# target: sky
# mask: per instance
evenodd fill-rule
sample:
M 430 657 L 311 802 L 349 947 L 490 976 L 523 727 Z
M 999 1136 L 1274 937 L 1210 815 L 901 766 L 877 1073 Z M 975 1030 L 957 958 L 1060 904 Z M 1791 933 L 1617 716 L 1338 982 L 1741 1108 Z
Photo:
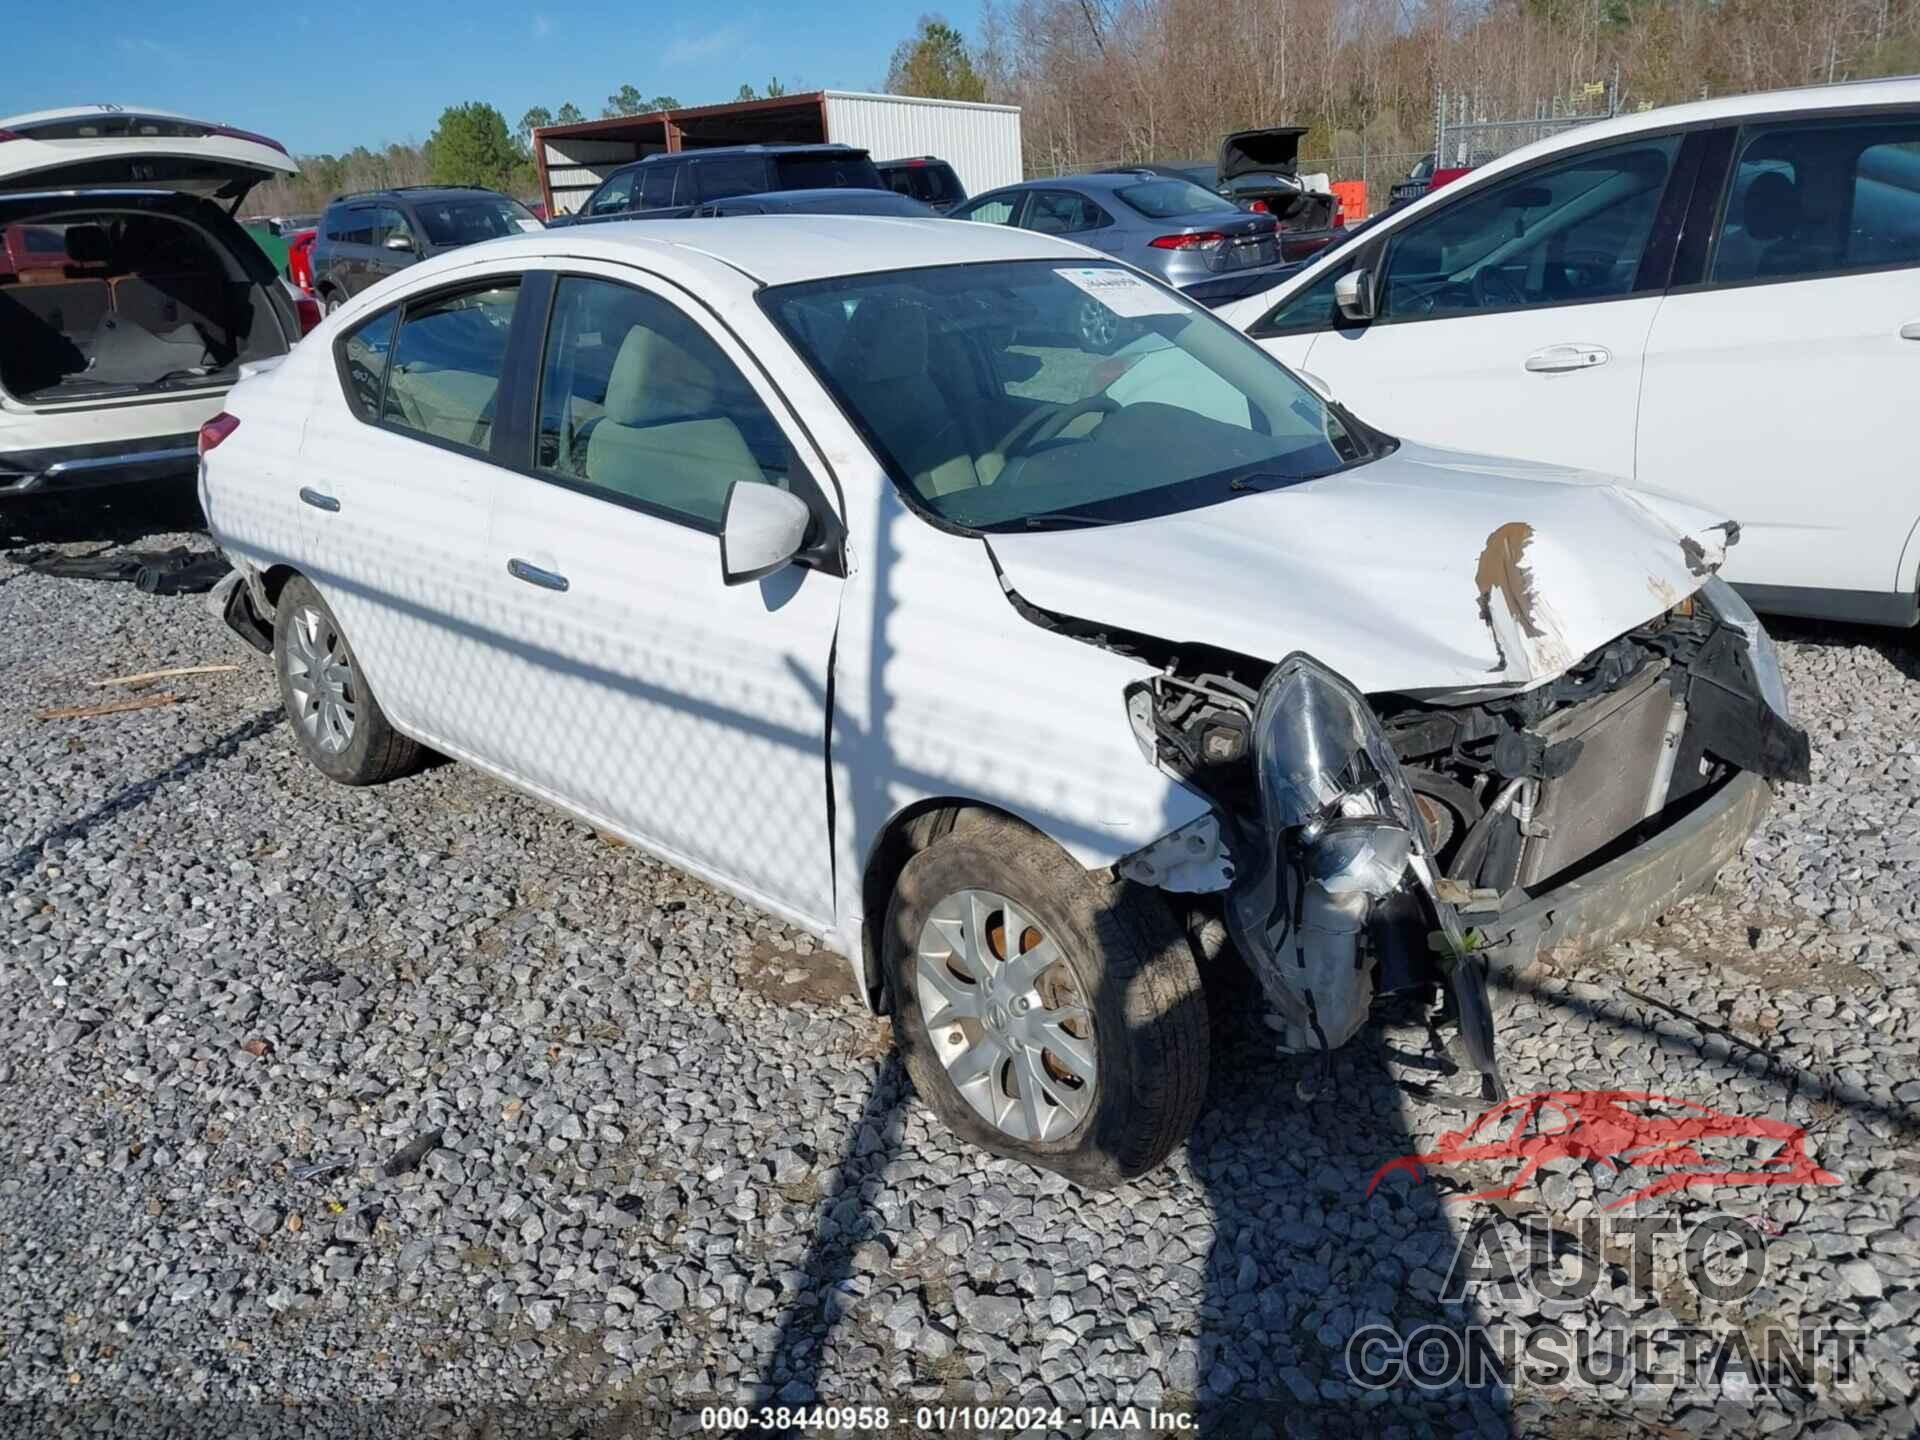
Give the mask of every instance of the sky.
M 743 82 L 762 89 L 775 74 L 790 89 L 879 89 L 893 48 L 928 10 L 942 11 L 971 37 L 978 20 L 976 0 L 807 0 L 739 5 L 614 3 L 604 0 L 337 0 L 162 0 L 62 0 L 10 7 L 0 115 L 97 102 L 158 107 L 271 135 L 299 155 L 426 139 L 444 107 L 473 99 L 493 103 L 513 127 L 534 104 L 556 110 L 569 99 L 592 119 L 624 82 L 695 105 L 733 99 Z

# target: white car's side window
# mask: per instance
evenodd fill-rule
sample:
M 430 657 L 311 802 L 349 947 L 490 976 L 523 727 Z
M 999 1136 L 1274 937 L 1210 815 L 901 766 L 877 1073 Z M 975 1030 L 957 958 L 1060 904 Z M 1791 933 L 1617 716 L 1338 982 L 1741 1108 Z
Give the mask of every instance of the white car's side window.
M 667 514 L 699 528 L 718 531 L 728 488 L 737 480 L 811 490 L 810 482 L 794 483 L 800 472 L 793 447 L 741 373 L 691 318 L 661 298 L 614 282 L 566 275 L 556 283 L 541 378 L 535 468 L 544 475 L 608 499 Z
M 1920 121 L 1855 119 L 1750 128 L 1742 134 L 1727 203 L 1717 235 L 1711 278 L 1713 284 L 1736 284 L 1920 264 Z

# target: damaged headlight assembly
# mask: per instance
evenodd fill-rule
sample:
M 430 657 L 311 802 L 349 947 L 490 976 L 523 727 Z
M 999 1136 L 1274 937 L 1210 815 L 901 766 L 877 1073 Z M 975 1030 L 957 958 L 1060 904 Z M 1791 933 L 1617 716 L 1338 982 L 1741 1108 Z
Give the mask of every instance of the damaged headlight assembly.
M 1388 916 L 1426 926 L 1409 886 L 1424 894 L 1439 925 L 1441 964 L 1451 985 L 1469 1058 L 1498 1091 L 1484 964 L 1472 953 L 1453 907 L 1439 898 L 1424 826 L 1402 767 L 1369 704 L 1349 682 L 1308 655 L 1295 652 L 1270 671 L 1255 704 L 1251 744 L 1265 850 L 1256 863 L 1244 863 L 1226 902 L 1226 919 L 1238 947 L 1255 967 L 1288 1049 L 1328 1054 L 1364 1026 L 1374 991 L 1374 958 L 1364 940 L 1370 921 Z

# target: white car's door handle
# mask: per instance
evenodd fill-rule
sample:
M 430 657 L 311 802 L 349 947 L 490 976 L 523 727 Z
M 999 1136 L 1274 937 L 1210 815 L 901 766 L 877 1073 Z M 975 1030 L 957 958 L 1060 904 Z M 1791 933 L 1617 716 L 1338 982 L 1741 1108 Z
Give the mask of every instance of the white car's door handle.
M 319 492 L 310 487 L 302 487 L 299 492 L 300 499 L 309 506 L 329 512 L 339 512 L 341 503 L 336 497 Z
M 516 557 L 508 561 L 507 569 L 512 576 L 527 583 L 563 593 L 569 589 L 569 581 L 564 575 L 538 567 Z
M 1901 339 L 1920 341 L 1920 321 L 1906 323 L 1902 326 L 1899 332 Z
M 1560 344 L 1543 348 L 1528 356 L 1525 361 L 1525 370 L 1535 373 L 1560 373 L 1593 368 L 1607 363 L 1611 357 L 1610 351 L 1601 346 L 1589 344 Z

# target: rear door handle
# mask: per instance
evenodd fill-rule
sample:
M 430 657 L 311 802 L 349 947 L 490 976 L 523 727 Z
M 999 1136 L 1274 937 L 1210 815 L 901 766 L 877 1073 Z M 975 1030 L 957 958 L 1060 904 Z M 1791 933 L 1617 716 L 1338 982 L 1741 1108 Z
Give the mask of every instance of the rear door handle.
M 1906 323 L 1902 326 L 1899 332 L 1901 339 L 1920 341 L 1920 321 Z
M 539 567 L 519 558 L 510 558 L 506 569 L 512 576 L 527 583 L 558 592 L 567 592 L 570 583 L 565 576 Z
M 1610 351 L 1601 346 L 1589 344 L 1560 344 L 1543 348 L 1528 356 L 1525 362 L 1525 370 L 1535 373 L 1561 373 L 1593 368 L 1607 363 L 1611 357 Z
M 341 509 L 340 502 L 336 497 L 319 492 L 310 487 L 302 487 L 299 492 L 300 499 L 306 504 L 327 512 L 337 512 Z

